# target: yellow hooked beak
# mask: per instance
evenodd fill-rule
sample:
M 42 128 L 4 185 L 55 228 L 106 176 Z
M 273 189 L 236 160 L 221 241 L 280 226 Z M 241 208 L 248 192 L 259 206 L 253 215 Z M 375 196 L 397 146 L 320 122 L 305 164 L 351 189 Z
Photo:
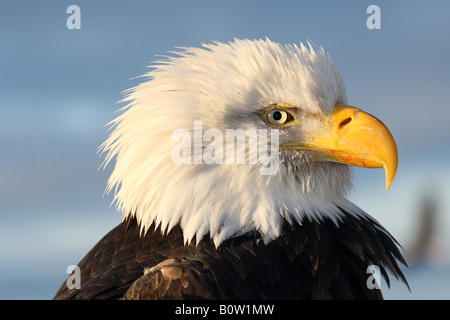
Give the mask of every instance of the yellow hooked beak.
M 340 104 L 336 104 L 332 114 L 326 117 L 325 123 L 317 129 L 307 134 L 305 138 L 301 141 L 286 142 L 279 145 L 285 149 L 308 150 L 317 152 L 318 156 L 311 161 L 332 161 L 361 167 L 372 168 L 384 168 L 386 176 L 386 191 L 390 187 L 393 181 L 397 170 L 398 156 L 396 144 L 388 128 L 379 120 L 373 116 L 364 112 L 357 108 Z

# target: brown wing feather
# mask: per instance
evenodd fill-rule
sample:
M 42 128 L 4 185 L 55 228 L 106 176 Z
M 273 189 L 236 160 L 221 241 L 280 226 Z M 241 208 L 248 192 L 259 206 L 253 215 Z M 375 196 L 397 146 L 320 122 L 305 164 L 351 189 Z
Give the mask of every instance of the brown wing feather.
M 126 292 L 122 299 L 131 300 L 178 299 L 188 299 L 192 298 L 199 299 L 220 299 L 219 295 L 213 293 L 218 292 L 214 278 L 211 273 L 202 263 L 185 259 L 168 259 L 143 272 L 145 274 L 135 281 Z
M 165 236 L 157 229 L 152 228 L 141 238 L 135 218 L 125 221 L 110 232 L 94 247 L 78 265 L 81 271 L 81 290 L 68 290 L 64 282 L 54 299 L 382 299 L 381 290 L 367 288 L 367 267 L 372 264 L 378 265 L 382 274 L 389 282 L 387 271 L 393 273 L 395 277 L 406 282 L 398 264 L 404 262 L 396 242 L 376 221 L 362 217 L 355 217 L 344 212 L 343 220 L 337 225 L 331 220 L 314 221 L 304 220 L 301 225 L 285 223 L 281 237 L 265 245 L 258 235 L 252 233 L 225 241 L 218 249 L 207 236 L 197 245 L 185 245 L 180 227 L 175 227 Z

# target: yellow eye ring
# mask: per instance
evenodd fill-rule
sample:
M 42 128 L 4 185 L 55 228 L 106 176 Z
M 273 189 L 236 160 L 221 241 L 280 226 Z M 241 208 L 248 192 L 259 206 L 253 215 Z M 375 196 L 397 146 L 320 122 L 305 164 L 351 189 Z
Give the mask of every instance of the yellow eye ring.
M 279 127 L 289 123 L 296 120 L 295 119 L 289 112 L 288 112 L 282 109 L 275 107 L 273 107 L 266 112 L 264 116 L 264 119 L 266 123 L 272 126 Z

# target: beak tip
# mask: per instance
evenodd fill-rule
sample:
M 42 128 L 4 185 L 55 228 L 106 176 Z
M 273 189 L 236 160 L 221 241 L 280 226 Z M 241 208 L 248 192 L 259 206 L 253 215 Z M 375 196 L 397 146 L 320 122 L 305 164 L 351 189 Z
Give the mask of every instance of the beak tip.
M 386 174 L 386 186 L 385 190 L 387 191 L 391 187 L 394 180 L 396 173 L 396 169 L 394 172 L 390 172 L 386 167 L 384 167 Z

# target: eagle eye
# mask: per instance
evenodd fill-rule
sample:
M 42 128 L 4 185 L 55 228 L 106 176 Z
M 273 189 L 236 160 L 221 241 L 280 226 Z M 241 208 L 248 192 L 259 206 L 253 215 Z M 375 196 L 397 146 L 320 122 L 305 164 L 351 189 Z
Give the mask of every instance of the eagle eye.
M 268 110 L 265 115 L 265 121 L 269 124 L 273 126 L 281 126 L 290 122 L 294 120 L 294 117 L 288 112 L 284 110 L 275 108 L 271 108 L 273 109 Z

